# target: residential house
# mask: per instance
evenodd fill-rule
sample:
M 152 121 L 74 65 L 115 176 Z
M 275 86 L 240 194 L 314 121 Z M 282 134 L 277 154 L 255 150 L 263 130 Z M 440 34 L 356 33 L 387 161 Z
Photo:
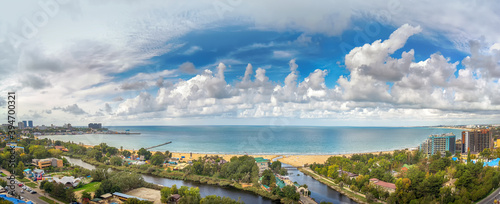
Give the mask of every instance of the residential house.
M 167 204 L 175 204 L 179 203 L 179 201 L 181 197 L 179 194 L 172 194 L 168 199 Z
M 354 179 L 360 175 L 354 173 L 341 170 L 338 170 L 338 173 L 339 177 L 343 176 L 343 174 L 346 174 L 350 179 Z
M 382 181 L 376 178 L 371 178 L 369 181 L 371 185 L 375 185 L 377 187 L 385 190 L 389 192 L 390 193 L 394 193 L 396 190 L 396 186 L 395 184 Z

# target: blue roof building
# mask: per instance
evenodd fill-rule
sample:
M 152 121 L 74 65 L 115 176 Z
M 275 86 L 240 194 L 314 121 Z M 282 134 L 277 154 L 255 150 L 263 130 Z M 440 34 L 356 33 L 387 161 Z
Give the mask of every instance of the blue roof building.
M 2 195 L 4 194 L 0 195 L 0 198 L 4 199 L 4 200 L 12 202 L 14 204 L 33 204 L 33 202 L 31 201 L 26 202 L 26 201 L 21 200 L 11 197 L 6 196 L 8 195 Z

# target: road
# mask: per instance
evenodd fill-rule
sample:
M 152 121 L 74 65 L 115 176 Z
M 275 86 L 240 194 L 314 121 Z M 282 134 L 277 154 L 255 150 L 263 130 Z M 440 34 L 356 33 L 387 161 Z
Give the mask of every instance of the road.
M 38 194 L 40 193 L 38 189 L 33 189 L 38 192 L 36 194 L 32 194 L 28 192 L 21 193 L 22 188 L 16 185 L 15 190 L 17 194 L 27 199 L 28 200 L 30 200 L 37 204 L 46 204 L 48 203 L 44 201 L 39 198 L 42 195 Z M 0 178 L 8 182 L 7 178 L 4 177 Z
M 500 194 L 500 188 L 497 189 L 487 197 L 476 203 L 479 204 L 493 204 L 495 199 L 500 199 L 499 192 Z
M 18 195 L 22 196 L 28 200 L 30 200 L 35 203 L 38 204 L 49 204 L 38 197 L 44 196 L 40 194 L 43 193 L 39 188 L 30 188 L 38 193 L 34 194 L 32 194 L 28 192 L 21 193 L 22 187 L 19 187 L 16 183 L 15 187 L 15 191 L 16 191 Z M 10 172 L 6 171 L 5 169 L 1 169 L 1 173 L 2 172 L 8 176 L 6 177 L 2 177 L 1 179 L 5 180 L 8 182 L 10 181 L 6 178 L 10 176 Z M 51 200 L 55 200 L 53 199 L 51 198 Z M 57 201 L 56 201 L 56 202 L 60 203 Z M 17 179 L 16 180 L 19 182 Z

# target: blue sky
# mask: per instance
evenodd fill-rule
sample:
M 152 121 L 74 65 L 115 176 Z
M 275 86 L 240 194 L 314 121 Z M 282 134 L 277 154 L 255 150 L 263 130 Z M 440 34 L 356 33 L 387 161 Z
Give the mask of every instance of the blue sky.
M 323 125 L 388 126 L 499 123 L 500 36 L 495 24 L 500 18 L 493 8 L 498 8 L 498 3 L 487 3 L 444 1 L 431 6 L 424 2 L 417 3 L 377 1 L 370 2 L 354 1 L 347 4 L 336 1 L 325 1 L 310 3 L 298 1 L 207 1 L 202 3 L 167 1 L 106 3 L 90 0 L 86 1 L 62 2 L 48 0 L 37 3 L 25 1 L 3 3 L 0 18 L 0 54 L 6 57 L 0 63 L 0 70 L 5 76 L 0 82 L 0 92 L 16 91 L 19 95 L 19 118 L 35 120 L 42 124 L 62 124 L 71 122 L 80 126 L 90 122 L 104 122 L 108 125 L 184 125 L 201 124 L 216 125 L 249 124 L 268 125 L 277 120 L 282 120 L 291 125 Z M 0 107 L 5 107 L 6 99 L 0 99 Z

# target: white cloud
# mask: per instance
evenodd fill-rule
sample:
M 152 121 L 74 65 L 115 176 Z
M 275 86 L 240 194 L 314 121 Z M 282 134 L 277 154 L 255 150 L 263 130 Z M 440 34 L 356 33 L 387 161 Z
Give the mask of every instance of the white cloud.
M 187 55 L 191 55 L 199 51 L 203 50 L 201 47 L 197 46 L 192 46 L 182 54 Z
M 292 58 L 294 56 L 294 52 L 290 51 L 276 50 L 278 51 L 273 51 L 273 57 L 276 58 Z
M 234 115 L 238 117 L 355 118 L 387 118 L 408 117 L 441 119 L 445 113 L 453 118 L 482 117 L 471 113 L 473 111 L 499 111 L 500 98 L 498 80 L 500 76 L 498 43 L 500 38 L 496 24 L 500 19 L 496 12 L 497 2 L 484 3 L 444 1 L 429 6 L 427 2 L 352 1 L 348 3 L 328 2 L 292 2 L 279 0 L 271 2 L 257 1 L 224 3 L 229 10 L 216 10 L 211 2 L 168 1 L 107 3 L 88 1 L 61 4 L 58 12 L 49 18 L 45 25 L 37 27 L 34 36 L 27 38 L 22 34 L 23 18 L 33 21 L 33 14 L 41 10 L 37 2 L 25 1 L 0 3 L 0 70 L 4 78 L 0 82 L 0 91 L 19 90 L 22 95 L 19 102 L 26 107 L 32 107 L 40 113 L 53 107 L 65 107 L 65 111 L 53 111 L 53 117 L 68 120 L 74 119 L 74 112 L 86 117 L 89 113 L 97 113 L 93 117 L 101 117 L 98 108 L 109 102 L 119 115 L 114 118 L 127 117 L 140 120 L 142 116 L 155 117 L 188 117 Z M 176 70 L 151 70 L 117 82 L 116 75 L 151 63 L 150 59 L 174 50 L 184 49 L 185 44 L 175 41 L 191 31 L 233 25 L 251 25 L 257 30 L 292 31 L 303 33 L 294 42 L 301 44 L 312 43 L 312 34 L 338 35 L 351 27 L 352 19 L 380 17 L 383 24 L 401 27 L 386 40 L 379 40 L 351 50 L 345 59 L 346 67 L 351 73 L 338 79 L 338 85 L 328 89 L 325 84 L 326 70 L 317 69 L 312 73 L 298 73 L 296 61 L 290 62 L 290 72 L 282 84 L 268 79 L 265 66 L 256 69 L 252 82 L 253 67 L 249 64 L 241 80 L 228 85 L 224 75 L 226 65 L 247 64 L 236 59 L 217 59 L 221 63 L 199 68 L 206 71 L 186 80 L 164 82 L 174 76 Z M 454 62 L 439 53 L 419 62 L 414 62 L 415 50 L 405 50 L 401 56 L 393 56 L 394 52 L 404 46 L 408 37 L 420 33 L 427 36 L 446 36 L 461 49 L 472 53 L 461 62 L 465 69 L 456 70 L 460 62 Z M 290 59 L 296 57 L 297 52 L 276 48 L 271 57 Z M 275 42 L 253 44 L 238 51 L 278 46 Z M 123 90 L 141 90 L 154 85 L 160 86 L 157 95 Z M 191 46 L 183 53 L 192 54 L 204 49 L 198 46 Z M 11 33 L 21 36 L 20 44 L 15 45 Z M 194 66 L 183 70 L 195 75 Z M 472 41 L 468 50 L 470 40 L 484 37 L 481 43 Z M 369 34 L 372 30 L 360 27 L 362 33 Z M 309 76 L 299 82 L 299 74 Z M 214 72 L 206 70 L 216 68 Z

